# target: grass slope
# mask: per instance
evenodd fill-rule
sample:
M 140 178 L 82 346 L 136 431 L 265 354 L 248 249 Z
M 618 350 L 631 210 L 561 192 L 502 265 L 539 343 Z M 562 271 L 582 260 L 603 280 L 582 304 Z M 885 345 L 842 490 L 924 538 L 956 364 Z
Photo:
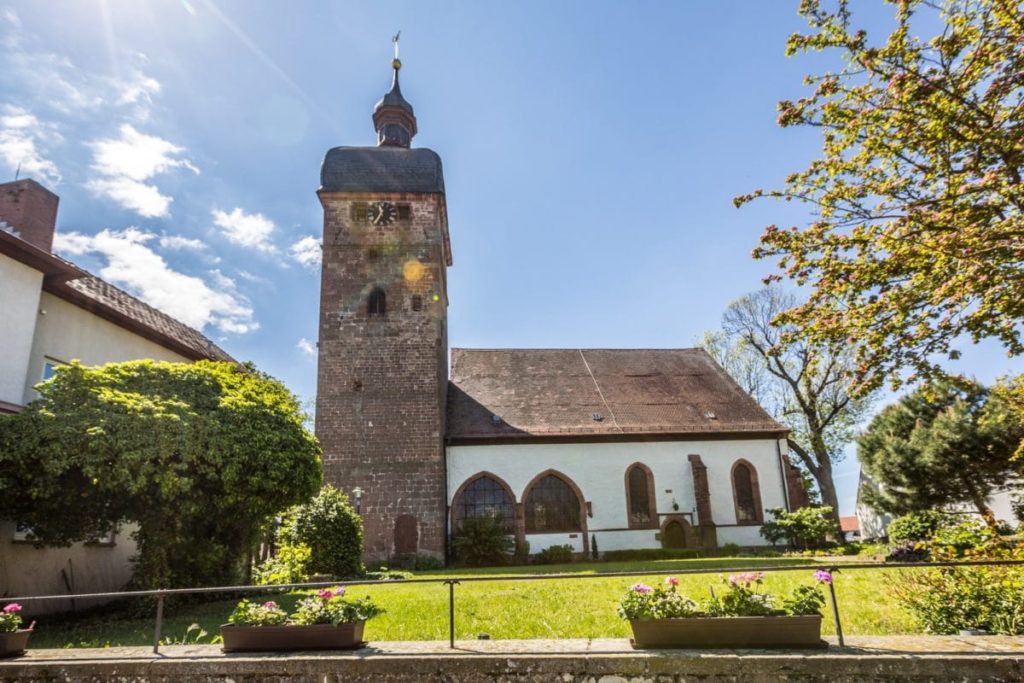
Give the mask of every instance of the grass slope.
M 725 572 L 732 568 L 807 564 L 803 559 L 710 558 L 706 559 L 560 565 L 527 568 L 534 574 L 570 573 L 582 577 L 573 580 L 489 581 L 456 585 L 456 637 L 470 640 L 485 632 L 495 639 L 546 638 L 628 637 L 630 627 L 616 615 L 617 600 L 631 584 L 639 580 L 652 584 L 665 580 L 663 576 L 651 576 L 640 579 L 601 576 L 610 572 L 706 569 L 709 573 L 680 576 L 680 590 L 694 598 L 705 596 L 710 586 L 719 586 Z M 387 612 L 367 624 L 366 637 L 370 640 L 440 640 L 448 638 L 448 588 L 440 584 L 395 584 L 349 588 L 352 595 L 371 595 Z M 840 572 L 835 579 L 844 632 L 848 634 L 882 634 L 907 633 L 919 630 L 909 617 L 886 597 L 885 582 L 898 578 L 895 572 L 875 569 Z M 99 612 L 88 616 L 41 618 L 32 639 L 32 647 L 93 647 L 152 644 L 154 619 Z M 170 609 L 164 621 L 163 635 L 174 641 L 182 638 L 190 624 L 198 623 L 213 637 L 238 600 L 234 599 Z M 496 577 L 523 573 L 526 568 L 507 568 L 422 572 L 418 577 Z M 812 581 L 810 572 L 779 572 L 766 576 L 766 588 L 771 592 L 788 592 L 798 584 Z M 289 610 L 302 594 L 267 594 L 252 597 L 260 601 L 272 598 Z M 830 608 L 826 608 L 824 632 L 835 633 Z

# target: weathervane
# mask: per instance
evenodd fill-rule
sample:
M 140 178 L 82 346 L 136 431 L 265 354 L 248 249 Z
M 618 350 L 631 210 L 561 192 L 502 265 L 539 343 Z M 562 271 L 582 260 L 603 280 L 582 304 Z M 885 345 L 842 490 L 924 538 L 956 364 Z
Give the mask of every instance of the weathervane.
M 396 70 L 401 67 L 401 63 L 399 59 L 399 44 L 401 31 L 400 30 L 392 37 L 392 41 L 394 48 L 394 55 L 393 66 Z

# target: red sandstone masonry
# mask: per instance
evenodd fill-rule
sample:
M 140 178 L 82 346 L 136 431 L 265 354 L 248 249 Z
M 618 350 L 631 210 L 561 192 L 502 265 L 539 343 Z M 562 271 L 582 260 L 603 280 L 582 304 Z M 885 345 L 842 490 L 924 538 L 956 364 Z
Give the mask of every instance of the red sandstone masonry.
M 31 179 L 24 179 L 12 182 L 0 184 L 0 219 L 18 231 L 22 239 L 48 252 L 51 252 L 59 201 L 58 196 Z
M 445 545 L 446 488 L 443 444 L 447 364 L 445 251 L 442 195 L 382 193 L 371 196 L 323 192 L 324 234 L 320 315 L 316 432 L 324 451 L 325 480 L 350 494 L 357 485 L 363 490 L 361 509 L 365 527 L 365 559 L 387 560 L 395 554 L 396 524 L 403 515 L 413 516 L 419 551 L 443 558 Z M 352 219 L 351 202 L 372 200 L 410 203 L 412 219 L 379 227 Z M 371 289 L 378 286 L 386 290 L 386 317 L 368 316 L 366 302 Z M 421 310 L 413 310 L 413 296 L 420 296 Z M 402 535 L 409 538 L 408 525 Z

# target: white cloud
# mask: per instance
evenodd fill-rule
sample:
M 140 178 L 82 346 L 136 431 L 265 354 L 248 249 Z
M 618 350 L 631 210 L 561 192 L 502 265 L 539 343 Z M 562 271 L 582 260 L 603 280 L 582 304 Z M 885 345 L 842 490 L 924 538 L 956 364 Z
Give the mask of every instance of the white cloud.
M 188 238 L 180 235 L 174 235 L 162 234 L 159 239 L 159 244 L 162 248 L 170 250 L 183 250 L 202 251 L 206 249 L 207 245 L 201 240 L 192 238 Z
M 296 346 L 302 353 L 311 357 L 316 356 L 317 350 L 315 344 L 306 338 L 300 338 L 297 343 Z
M 55 237 L 55 250 L 68 255 L 96 254 L 106 259 L 106 263 L 98 273 L 102 278 L 123 287 L 151 305 L 197 329 L 211 326 L 225 333 L 246 333 L 259 328 L 253 317 L 253 310 L 248 301 L 231 287 L 223 287 L 225 277 L 214 271 L 215 286 L 210 286 L 203 279 L 174 270 L 146 244 L 158 236 L 131 227 L 122 231 L 104 230 L 92 236 L 74 232 L 66 233 L 58 232 Z
M 23 108 L 5 105 L 0 116 L 0 159 L 13 170 L 20 167 L 22 176 L 32 176 L 46 184 L 54 186 L 60 183 L 61 175 L 55 163 L 43 154 L 41 147 L 60 141 L 61 137 L 52 126 L 42 124 L 35 115 Z
M 161 85 L 159 81 L 147 75 L 137 68 L 133 68 L 127 79 L 115 79 L 112 84 L 119 93 L 115 103 L 122 106 L 129 105 L 141 105 L 147 107 L 152 104 L 153 97 L 161 91 Z
M 315 268 L 319 267 L 322 257 L 322 252 L 320 241 L 314 236 L 307 236 L 291 245 L 289 252 L 294 260 L 306 267 Z
M 123 124 L 119 130 L 119 137 L 94 140 L 86 144 L 93 150 L 92 168 L 103 177 L 89 181 L 85 186 L 97 194 L 110 198 L 125 208 L 132 210 L 145 217 L 162 217 L 167 215 L 172 198 L 161 193 L 157 186 L 144 182 L 156 175 L 177 168 L 186 168 L 198 174 L 199 170 L 187 159 L 179 157 L 185 149 L 161 138 L 141 133 L 129 124 Z
M 242 246 L 270 253 L 276 252 L 276 247 L 268 240 L 276 227 L 272 221 L 260 213 L 247 214 L 240 208 L 236 208 L 229 213 L 215 208 L 212 212 L 213 219 L 216 226 L 220 228 L 228 240 Z

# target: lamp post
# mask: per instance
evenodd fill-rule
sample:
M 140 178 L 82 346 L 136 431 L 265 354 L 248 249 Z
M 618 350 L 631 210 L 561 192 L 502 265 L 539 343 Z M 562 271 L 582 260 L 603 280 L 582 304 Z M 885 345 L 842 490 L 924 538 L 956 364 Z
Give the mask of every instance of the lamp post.
M 364 492 L 362 488 L 357 485 L 352 491 L 353 495 L 355 499 L 356 507 L 357 514 L 361 514 L 361 500 L 363 492 Z

